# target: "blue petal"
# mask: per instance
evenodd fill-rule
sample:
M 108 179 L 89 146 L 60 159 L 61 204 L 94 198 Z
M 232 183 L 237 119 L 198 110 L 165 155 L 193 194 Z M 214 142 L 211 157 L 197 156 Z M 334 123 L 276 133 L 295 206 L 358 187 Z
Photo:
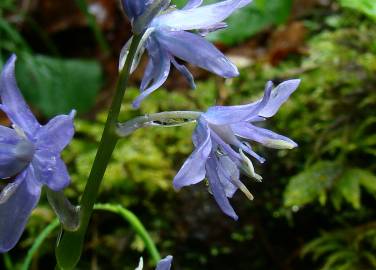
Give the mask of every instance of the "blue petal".
M 269 130 L 263 128 L 257 127 L 248 123 L 244 122 L 242 123 L 234 124 L 231 126 L 236 135 L 244 138 L 250 140 L 258 142 L 268 147 L 274 148 L 279 148 L 284 149 L 297 147 L 296 143 L 287 137 L 278 134 Z M 278 141 L 282 141 L 284 143 L 279 143 L 280 147 L 278 147 Z
M 202 4 L 203 0 L 188 0 L 186 4 L 182 9 L 183 10 L 187 10 L 199 7 Z
M 39 129 L 40 125 L 30 110 L 23 97 L 17 85 L 15 74 L 15 68 L 16 56 L 12 55 L 11 57 L 5 65 L 1 74 L 0 85 L 0 95 L 2 103 L 0 106 L 0 109 L 4 111 L 7 115 L 13 124 L 17 125 L 19 127 L 28 134 L 31 135 L 37 130 Z
M 13 144 L 0 143 L 0 178 L 6 178 L 14 176 L 19 173 L 26 168 L 29 164 L 33 157 L 34 152 L 34 148 L 32 144 L 26 140 L 20 139 L 19 141 Z
M 197 121 L 197 125 L 195 130 L 193 134 L 192 135 L 192 141 L 194 145 L 196 148 L 200 146 L 200 145 L 204 143 L 208 135 L 208 124 L 203 117 L 200 116 Z
M 227 215 L 237 221 L 238 217 L 231 205 L 226 195 L 225 190 L 218 175 L 216 161 L 215 163 L 215 158 L 212 157 L 207 160 L 206 167 L 207 175 L 209 183 L 210 189 L 217 203 L 223 212 Z
M 143 78 L 141 82 L 140 89 L 142 91 L 144 91 L 152 81 L 153 79 L 154 66 L 152 58 L 150 58 L 145 69 Z
M 179 10 L 172 11 L 159 16 L 151 23 L 151 26 L 158 28 L 168 28 L 175 31 L 182 30 L 191 30 L 200 29 L 211 28 L 211 26 L 221 22 L 231 15 L 234 11 L 250 3 L 253 0 L 228 0 L 217 3 L 189 9 Z
M 17 143 L 20 139 L 18 134 L 14 131 L 16 130 L 3 126 L 0 125 L 0 143 L 9 143 L 13 144 Z
M 175 57 L 171 57 L 171 61 L 172 63 L 179 72 L 184 76 L 188 83 L 190 87 L 190 88 L 195 89 L 196 87 L 194 80 L 194 78 L 190 71 L 185 67 L 187 66 L 178 63 L 174 58 Z
M 38 150 L 35 154 L 32 164 L 37 179 L 40 184 L 47 185 L 51 190 L 55 191 L 59 191 L 63 189 L 69 185 L 70 181 L 70 177 L 67 170 L 66 166 L 62 159 L 59 156 L 55 156 L 55 153 L 50 152 L 46 150 Z
M 251 147 L 242 143 L 235 135 L 234 131 L 232 130 L 232 126 L 228 125 L 210 125 L 210 127 L 213 132 L 212 133 L 213 138 L 215 133 L 218 137 L 214 138 L 221 147 L 226 147 L 224 151 L 228 152 L 226 144 L 228 144 L 233 146 L 244 151 L 257 159 L 261 163 L 265 162 L 265 159 L 260 156 L 255 152 L 251 149 Z M 219 141 L 218 139 L 219 138 L 223 141 Z
M 16 187 L 12 189 L 12 194 L 5 200 L 0 199 L 2 203 L 0 203 L 0 252 L 3 253 L 8 251 L 16 245 L 20 238 L 24 230 L 29 217 L 32 211 L 37 204 L 39 200 L 41 188 L 36 183 L 35 178 L 31 169 L 28 170 L 19 175 L 12 184 Z M 3 191 L 0 195 L 0 198 L 6 196 Z M 6 186 L 5 191 L 9 191 Z
M 157 265 L 156 270 L 170 270 L 173 257 L 170 255 L 160 261 Z
M 248 120 L 258 116 L 258 114 L 264 107 L 268 102 L 271 94 L 272 88 L 272 83 L 268 82 L 265 88 L 264 95 L 262 99 L 258 101 L 246 105 L 228 106 L 216 106 L 209 108 L 207 112 L 202 115 L 207 119 L 207 121 L 213 124 L 218 125 L 230 124 L 244 121 L 248 121 Z
M 196 148 L 190 156 L 184 163 L 182 167 L 179 171 L 175 177 L 173 181 L 174 188 L 178 190 L 185 186 L 195 184 L 199 182 L 204 179 L 206 173 L 205 170 L 205 163 L 210 153 L 212 146 L 210 136 L 210 132 L 205 122 L 199 122 L 195 133 L 201 133 L 198 135 L 196 134 L 195 140 L 196 144 Z
M 224 29 L 228 27 L 227 23 L 222 22 L 211 26 L 210 28 L 207 28 L 199 30 L 199 34 L 202 36 L 206 36 L 211 33 L 217 31 L 221 29 Z
M 239 181 L 239 176 L 240 174 L 236 164 L 227 156 L 223 155 L 219 157 L 218 156 L 217 166 L 219 179 L 224 189 L 225 193 L 227 197 L 231 198 L 234 194 L 237 191 L 238 187 L 234 185 L 234 182 Z
M 152 62 L 148 67 L 148 70 L 142 84 L 143 87 L 141 89 L 142 92 L 136 99 L 133 103 L 133 108 L 138 108 L 143 100 L 154 91 L 160 87 L 166 80 L 168 76 L 170 69 L 171 63 L 169 54 L 163 49 L 161 47 L 159 43 L 155 41 L 153 37 L 150 37 L 147 46 L 148 53 Z
M 257 159 L 260 163 L 264 163 L 265 161 L 265 159 L 259 155 L 254 151 L 252 149 L 249 145 L 246 145 L 241 143 L 240 145 L 239 143 L 239 148 L 241 149 L 248 154 Z
M 217 134 L 215 132 L 211 132 L 211 136 L 214 143 L 215 143 L 216 147 L 220 147 L 222 151 L 223 152 L 231 158 L 231 160 L 237 164 L 239 167 L 241 164 L 242 159 L 239 153 L 233 150 L 233 148 L 227 143 Z
M 280 84 L 272 91 L 270 99 L 264 108 L 259 112 L 259 116 L 267 118 L 272 116 L 277 112 L 280 107 L 289 97 L 298 87 L 300 83 L 300 79 L 293 79 L 295 80 L 290 80 L 283 82 Z
M 46 149 L 50 151 L 58 154 L 69 144 L 73 137 L 74 133 L 74 127 L 73 120 L 76 112 L 72 111 L 69 115 L 61 115 L 57 116 L 52 119 L 44 126 L 39 129 L 35 136 L 36 140 L 36 144 L 39 149 Z
M 239 74 L 237 67 L 226 57 L 212 44 L 200 36 L 189 32 L 181 31 L 155 31 L 154 33 L 161 45 L 171 54 L 185 61 L 214 73 L 225 78 L 230 78 L 238 76 Z

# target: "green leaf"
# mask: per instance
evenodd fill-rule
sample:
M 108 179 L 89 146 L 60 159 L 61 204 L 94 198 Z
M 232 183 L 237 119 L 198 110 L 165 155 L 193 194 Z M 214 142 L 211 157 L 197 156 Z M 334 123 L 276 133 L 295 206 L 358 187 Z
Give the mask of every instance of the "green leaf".
M 256 0 L 249 5 L 237 11 L 225 21 L 229 24 L 227 29 L 215 32 L 209 35 L 209 38 L 214 41 L 219 41 L 227 45 L 233 45 L 241 42 L 272 25 L 279 25 L 285 23 L 291 11 L 292 4 L 292 0 L 271 0 L 267 1 L 263 0 Z
M 369 171 L 362 169 L 352 169 L 354 176 L 358 177 L 360 185 L 364 187 L 366 191 L 372 194 L 376 197 L 376 176 L 372 173 Z
M 374 254 L 371 252 L 366 251 L 362 253 L 363 257 L 367 258 L 366 259 L 369 263 L 371 265 L 376 268 L 376 258 L 375 254 Z
M 376 20 L 376 1 L 372 0 L 339 0 L 340 4 L 344 7 L 353 9 L 366 15 L 375 20 Z
M 324 234 L 324 235 L 312 240 L 306 244 L 304 246 L 302 250 L 301 251 L 301 256 L 304 257 L 308 255 L 306 254 L 313 253 L 314 255 L 314 260 L 316 260 L 323 254 L 330 251 L 331 250 L 335 250 L 340 248 L 341 247 L 336 238 L 335 238 L 330 234 Z
M 342 265 L 348 264 L 352 262 L 356 256 L 352 251 L 345 250 L 341 250 L 328 256 L 324 265 L 322 268 L 322 270 L 329 270 L 333 269 L 333 266 L 337 264 Z
M 75 109 L 80 113 L 87 112 L 95 102 L 95 98 L 102 85 L 102 74 L 100 65 L 96 61 L 84 60 L 65 60 L 44 56 L 27 56 L 19 59 L 16 70 L 18 82 L 20 88 L 24 94 L 26 99 L 28 100 L 47 117 L 69 112 L 70 110 Z
M 358 170 L 356 169 L 349 169 L 344 172 L 344 173 L 340 178 L 337 183 L 335 187 L 335 188 L 339 190 L 339 193 L 341 193 L 344 199 L 352 205 L 355 209 L 359 209 L 360 207 L 360 191 Z
M 319 199 L 320 203 L 325 204 L 326 200 L 326 191 L 331 187 L 335 180 L 340 174 L 342 169 L 337 163 L 328 161 L 320 161 L 312 166 L 301 173 L 293 177 L 290 181 L 285 191 L 284 198 L 284 203 L 287 207 L 304 205 L 312 202 L 317 199 Z

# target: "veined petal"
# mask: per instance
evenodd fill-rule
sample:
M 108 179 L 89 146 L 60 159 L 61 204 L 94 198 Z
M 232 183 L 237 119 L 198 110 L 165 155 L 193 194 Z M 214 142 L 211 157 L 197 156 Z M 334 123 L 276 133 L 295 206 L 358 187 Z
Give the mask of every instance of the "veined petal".
M 196 87 L 194 80 L 194 78 L 190 71 L 188 70 L 186 66 L 178 63 L 174 58 L 175 57 L 171 57 L 171 61 L 175 68 L 184 76 L 188 83 L 190 87 L 190 88 L 195 89 Z
M 181 31 L 165 31 L 159 30 L 154 33 L 160 43 L 170 54 L 179 58 L 187 62 L 207 70 L 225 78 L 230 78 L 238 76 L 239 74 L 237 67 L 226 57 L 212 44 L 200 36 L 189 32 Z
M 200 7 L 181 10 L 177 10 L 163 14 L 154 19 L 151 25 L 157 27 L 163 27 L 168 28 L 174 31 L 185 30 L 190 30 L 210 28 L 211 26 L 223 21 L 228 17 L 236 10 L 250 3 L 253 0 L 228 0 L 217 3 Z M 198 3 L 193 3 L 193 7 Z
M 227 23 L 222 22 L 211 26 L 210 28 L 201 29 L 199 30 L 199 34 L 202 36 L 206 36 L 210 33 L 214 32 L 221 29 L 227 28 Z
M 156 270 L 170 270 L 172 262 L 173 257 L 170 255 L 160 261 L 159 262 L 157 265 Z
M 1 74 L 0 85 L 0 95 L 2 104 L 0 105 L 0 109 L 4 111 L 7 115 L 13 124 L 17 125 L 19 127 L 29 135 L 34 133 L 40 126 L 40 125 L 26 103 L 17 85 L 15 74 L 15 68 L 16 56 L 12 55 L 5 65 Z
M 291 149 L 299 146 L 293 141 L 287 137 L 278 134 L 269 130 L 263 128 L 257 127 L 249 123 L 243 122 L 241 123 L 233 124 L 231 126 L 236 135 L 246 139 L 258 142 L 268 147 L 278 149 Z
M 197 120 L 197 125 L 195 130 L 192 136 L 192 141 L 194 145 L 196 148 L 203 144 L 207 138 L 208 134 L 208 124 L 205 120 L 205 119 L 200 116 Z
M 214 159 L 215 158 L 209 158 L 206 163 L 206 168 L 210 189 L 218 205 L 225 214 L 237 221 L 238 217 L 231 205 L 226 195 L 225 190 L 220 180 L 218 175 L 216 163 Z
M 239 181 L 239 174 L 240 176 L 239 170 L 236 165 L 228 156 L 223 155 L 218 157 L 217 164 L 218 172 L 218 176 L 223 187 L 225 191 L 226 197 L 231 198 L 234 194 L 237 191 L 238 187 L 234 185 L 234 182 Z
M 13 144 L 0 143 L 0 178 L 6 178 L 14 176 L 19 173 L 26 168 L 29 164 L 33 157 L 34 152 L 34 148 L 32 144 L 24 139 L 20 139 L 19 141 Z
M 42 149 L 47 149 L 52 152 L 59 153 L 69 144 L 73 137 L 74 133 L 74 126 L 73 122 L 76 111 L 73 110 L 69 115 L 61 115 L 57 116 L 52 119 L 44 126 L 39 129 L 35 136 L 36 140 L 36 144 L 37 148 Z
M 251 146 L 247 144 L 247 145 L 244 144 L 240 142 L 239 146 L 238 144 L 239 149 L 243 150 L 245 152 L 255 158 L 261 163 L 264 163 L 265 161 L 265 159 L 259 155 L 254 151 L 252 150 Z
M 69 185 L 70 181 L 70 177 L 65 164 L 60 157 L 55 155 L 56 154 L 47 150 L 38 150 L 35 155 L 32 164 L 36 178 L 40 184 L 47 185 L 51 190 L 55 191 L 59 191 Z
M 187 10 L 199 7 L 202 4 L 203 0 L 188 0 L 186 4 L 182 9 L 183 10 Z
M 144 91 L 151 82 L 152 82 L 153 78 L 154 67 L 153 60 L 150 58 L 145 69 L 144 74 L 144 75 L 141 82 L 140 89 L 142 91 Z
M 0 125 L 0 143 L 14 144 L 16 143 L 20 140 L 19 136 L 14 129 L 13 129 L 3 126 Z
M 209 124 L 209 126 L 213 132 L 215 132 L 225 143 L 237 146 L 240 142 L 236 137 L 230 125 L 215 125 Z
M 211 151 L 212 145 L 209 128 L 207 126 L 206 122 L 201 122 L 199 121 L 197 129 L 200 133 L 195 139 L 197 143 L 196 148 L 190 156 L 185 162 L 175 177 L 173 181 L 174 188 L 178 190 L 183 187 L 188 185 L 192 185 L 197 183 L 204 179 L 206 173 L 205 168 L 205 164 L 208 158 Z
M 207 121 L 215 125 L 220 125 L 236 123 L 244 121 L 247 121 L 252 118 L 258 116 L 258 114 L 264 107 L 268 103 L 273 87 L 271 82 L 268 82 L 265 88 L 264 95 L 262 99 L 258 101 L 248 104 L 244 105 L 230 106 L 216 106 L 209 108 L 207 112 L 202 115 L 207 119 Z
M 12 190 L 12 194 L 2 203 L 0 203 L 0 253 L 5 253 L 14 247 L 19 240 L 25 228 L 28 219 L 32 211 L 38 202 L 39 200 L 41 188 L 36 181 L 32 169 L 29 169 L 19 175 L 12 184 L 16 185 L 14 190 Z M 1 198 L 4 194 L 0 194 Z
M 297 79 L 293 79 L 295 80 L 291 80 L 285 81 L 278 85 L 272 92 L 270 98 L 268 102 L 265 106 L 258 114 L 259 116 L 267 118 L 271 117 L 277 112 L 280 107 L 299 86 L 301 80 Z
M 143 86 L 141 89 L 142 92 L 136 99 L 133 103 L 133 108 L 138 108 L 143 100 L 154 91 L 160 87 L 167 79 L 170 69 L 171 64 L 169 55 L 152 36 L 151 38 L 150 36 L 147 46 L 148 53 L 152 62 L 148 67 L 148 70 L 141 84 Z
M 239 153 L 232 149 L 232 147 L 222 139 L 219 135 L 214 132 L 211 132 L 211 135 L 212 139 L 221 150 L 223 152 L 229 156 L 229 158 L 239 166 L 242 164 L 240 163 L 242 160 L 240 155 L 239 154 Z

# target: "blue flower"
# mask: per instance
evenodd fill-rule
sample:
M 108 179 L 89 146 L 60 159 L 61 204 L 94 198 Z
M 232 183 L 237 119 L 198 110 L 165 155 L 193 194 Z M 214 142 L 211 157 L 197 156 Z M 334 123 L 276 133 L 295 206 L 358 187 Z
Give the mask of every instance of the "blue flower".
M 145 16 L 145 36 L 143 44 L 138 50 L 138 54 L 135 62 L 132 68 L 134 70 L 145 47 L 150 58 L 140 87 L 141 93 L 139 97 L 134 101 L 133 106 L 137 108 L 146 97 L 161 86 L 166 80 L 170 72 L 171 64 L 185 77 L 191 87 L 195 88 L 194 80 L 192 75 L 185 65 L 177 62 L 176 58 L 180 59 L 214 73 L 225 78 L 230 78 L 238 76 L 238 72 L 237 67 L 212 44 L 206 40 L 203 36 L 210 32 L 226 27 L 226 25 L 223 21 L 238 9 L 243 7 L 253 0 L 229 0 L 209 5 L 201 6 L 203 0 L 189 0 L 185 6 L 180 10 L 173 7 L 164 10 L 167 1 L 153 0 L 146 1 L 123 0 L 123 5 L 128 16 L 133 24 L 133 29 L 135 23 L 143 14 L 147 12 L 149 6 L 156 2 L 163 3 L 157 7 L 164 9 L 158 16 L 152 18 Z M 120 68 L 124 65 L 130 42 L 128 42 L 123 49 L 120 58 Z M 155 14 L 155 12 L 150 12 L 147 14 Z
M 239 189 L 252 201 L 253 196 L 240 180 L 240 171 L 261 182 L 262 177 L 255 173 L 253 165 L 246 153 L 262 163 L 264 159 L 253 151 L 249 143 L 251 141 L 257 142 L 267 147 L 281 149 L 291 149 L 297 147 L 297 144 L 288 138 L 263 128 L 257 127 L 253 123 L 264 121 L 275 114 L 281 106 L 298 87 L 300 80 L 290 80 L 282 83 L 273 89 L 273 85 L 270 81 L 266 86 L 263 98 L 250 104 L 237 106 L 217 106 L 209 108 L 207 112 L 203 113 L 198 120 L 198 124 L 192 137 L 195 150 L 185 162 L 180 170 L 174 178 L 174 188 L 178 190 L 185 186 L 196 184 L 207 178 L 210 190 L 219 206 L 224 213 L 236 220 L 238 218 L 228 199 Z
M 170 270 L 173 257 L 170 255 L 165 258 L 159 261 L 159 263 L 157 265 L 155 270 Z M 138 267 L 134 270 L 142 270 L 143 268 L 143 260 L 141 256 L 140 261 Z
M 156 270 L 170 270 L 173 257 L 170 255 L 160 261 L 157 265 Z
M 42 126 L 33 115 L 18 89 L 15 74 L 15 66 L 16 58 L 14 54 L 5 65 L 1 74 L 0 85 L 0 96 L 1 100 L 0 109 L 5 112 L 12 124 L 13 129 L 0 125 L 0 178 L 5 186 L 0 193 L 0 252 L 6 252 L 15 246 L 23 232 L 29 216 L 32 210 L 39 201 L 42 186 L 46 186 L 53 191 L 60 191 L 71 182 L 65 165 L 60 157 L 60 153 L 72 139 L 74 133 L 73 120 L 76 111 L 72 111 L 69 115 L 59 115 L 49 121 L 46 125 Z

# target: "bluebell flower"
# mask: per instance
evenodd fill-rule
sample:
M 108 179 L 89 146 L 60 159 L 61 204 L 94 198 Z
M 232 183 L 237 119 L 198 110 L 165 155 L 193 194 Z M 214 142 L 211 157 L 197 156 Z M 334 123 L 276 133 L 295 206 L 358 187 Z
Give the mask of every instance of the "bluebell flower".
M 195 88 L 194 80 L 192 75 L 185 65 L 178 62 L 176 58 L 180 59 L 214 73 L 225 78 L 230 78 L 238 76 L 239 72 L 236 66 L 212 44 L 206 40 L 203 36 L 210 32 L 226 27 L 226 25 L 223 21 L 238 9 L 243 7 L 253 0 L 228 0 L 213 4 L 201 6 L 203 0 L 189 0 L 185 6 L 180 10 L 174 7 L 166 8 L 166 1 L 156 0 L 146 0 L 142 1 L 128 0 L 123 0 L 123 6 L 135 29 L 135 24 L 144 26 L 144 40 L 139 48 L 134 65 L 132 67 L 132 71 L 136 68 L 145 47 L 148 52 L 149 59 L 144 76 L 141 83 L 141 94 L 133 103 L 134 107 L 139 107 L 140 103 L 150 94 L 161 86 L 166 80 L 170 72 L 171 64 L 185 77 L 191 87 Z M 123 48 L 120 58 L 120 69 L 124 65 L 130 44 L 130 40 Z M 158 2 L 158 6 L 162 11 L 158 13 L 155 10 L 161 11 L 154 6 L 153 12 L 147 12 L 149 7 Z M 147 16 L 151 14 L 159 14 L 154 17 Z M 141 19 L 144 23 L 138 23 Z M 140 19 L 145 13 L 147 13 L 144 17 Z
M 282 83 L 273 89 L 273 85 L 270 81 L 266 86 L 263 98 L 250 104 L 237 106 L 216 106 L 209 109 L 199 117 L 197 126 L 192 137 L 195 149 L 174 178 L 174 188 L 178 190 L 185 186 L 196 184 L 207 178 L 210 191 L 221 209 L 225 214 L 237 220 L 238 218 L 228 199 L 239 189 L 252 201 L 253 196 L 240 180 L 240 171 L 260 182 L 262 178 L 255 171 L 251 160 L 248 155 L 263 163 L 265 159 L 253 151 L 249 142 L 257 142 L 267 147 L 281 149 L 291 149 L 297 147 L 296 143 L 288 138 L 253 124 L 274 116 L 280 107 L 298 87 L 300 80 L 290 80 Z
M 173 257 L 170 255 L 165 258 L 159 261 L 159 263 L 157 265 L 155 270 L 170 270 L 172 262 Z M 138 267 L 134 270 L 143 270 L 143 260 L 141 256 L 140 261 Z
M 72 139 L 74 133 L 73 120 L 76 111 L 72 111 L 69 115 L 58 115 L 43 126 L 39 123 L 29 108 L 18 89 L 15 74 L 15 66 L 16 58 L 14 54 L 5 65 L 1 74 L 0 85 L 0 95 L 1 101 L 0 108 L 7 116 L 11 122 L 13 129 L 0 125 L 0 178 L 2 182 L 3 188 L 0 194 L 0 252 L 6 252 L 15 246 L 22 234 L 31 212 L 39 200 L 42 186 L 46 186 L 53 191 L 60 191 L 71 182 L 65 165 L 60 157 L 60 153 Z

